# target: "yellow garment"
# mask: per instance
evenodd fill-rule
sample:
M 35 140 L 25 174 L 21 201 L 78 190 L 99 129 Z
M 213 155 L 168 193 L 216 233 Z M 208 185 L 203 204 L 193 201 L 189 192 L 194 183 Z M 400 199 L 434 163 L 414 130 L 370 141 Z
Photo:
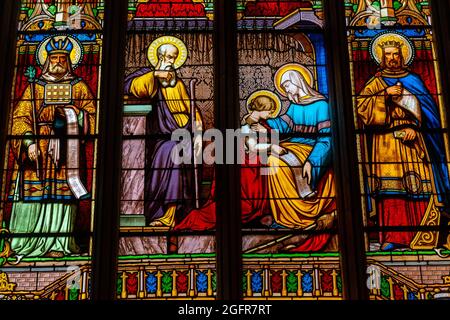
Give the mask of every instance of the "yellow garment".
M 423 137 L 420 131 L 416 131 L 416 140 L 405 143 L 394 135 L 395 128 L 403 125 L 420 126 L 420 119 L 415 118 L 412 113 L 407 112 L 392 102 L 385 92 L 388 86 L 381 77 L 374 77 L 366 85 L 356 100 L 358 117 L 364 125 L 370 128 L 379 128 L 385 130 L 373 133 L 371 137 L 372 141 L 371 159 L 364 159 L 369 162 L 368 168 L 370 190 L 378 192 L 397 195 L 409 193 L 424 194 L 436 194 L 432 173 L 432 169 Z M 437 245 L 438 237 L 438 232 L 428 231 L 418 231 L 409 246 L 415 250 L 428 250 L 433 248 Z M 420 226 L 436 226 L 440 224 L 440 217 L 437 197 L 431 196 L 428 206 L 421 221 Z M 394 74 L 391 76 L 400 77 L 401 75 Z M 364 141 L 367 136 L 362 136 Z M 366 146 L 369 144 L 364 142 Z
M 33 114 L 33 105 L 31 101 L 31 84 L 27 87 L 22 97 L 13 110 L 12 121 L 11 134 L 25 137 L 22 139 L 17 139 L 11 140 L 11 148 L 17 160 L 14 167 L 10 196 L 14 195 L 16 180 L 19 169 L 19 164 L 21 164 L 20 168 L 23 172 L 21 190 L 22 194 L 25 199 L 39 200 L 42 197 L 71 197 L 72 193 L 66 181 L 66 168 L 64 159 L 60 159 L 60 164 L 57 169 L 48 152 L 50 139 L 45 137 L 53 134 L 53 123 L 55 119 L 57 105 L 43 105 L 44 99 L 44 86 L 36 83 L 33 91 L 35 104 L 36 126 L 39 136 L 39 149 L 40 179 L 37 177 L 36 166 L 28 157 L 26 140 L 28 135 L 34 135 Z M 72 86 L 72 104 L 62 106 L 73 108 L 77 115 L 84 110 L 84 119 L 87 125 L 80 133 L 84 131 L 88 134 L 94 134 L 96 121 L 96 107 L 95 100 L 88 87 L 82 80 Z
M 301 199 L 297 190 L 295 181 L 295 177 L 289 165 L 279 158 L 271 156 L 268 159 L 269 173 L 268 178 L 269 200 L 271 208 L 275 221 L 279 224 L 286 227 L 294 229 L 303 229 L 312 225 L 321 214 L 332 212 L 333 208 L 335 193 L 333 174 L 331 171 L 327 172 L 323 178 L 326 182 L 318 185 L 323 187 L 317 191 L 317 197 L 306 200 Z M 312 146 L 286 142 L 279 144 L 283 147 L 294 154 L 300 161 L 303 164 L 312 150 Z
M 132 82 L 130 92 L 138 98 L 154 98 L 160 89 L 169 110 L 176 121 L 177 125 L 181 128 L 186 126 L 189 121 L 191 113 L 191 109 L 190 98 L 183 82 L 179 78 L 174 87 L 163 87 L 159 84 L 159 80 L 154 75 L 154 71 L 135 78 Z M 177 205 L 173 204 L 168 207 L 162 218 L 154 220 L 160 222 L 166 226 L 173 227 L 175 224 L 175 216 Z M 201 116 L 198 109 L 196 109 L 196 114 L 197 128 L 201 128 L 202 123 Z
M 183 81 L 178 79 L 175 86 L 165 88 L 160 85 L 158 80 L 154 75 L 154 71 L 135 78 L 132 82 L 130 90 L 131 93 L 138 98 L 154 98 L 160 89 L 169 109 L 180 128 L 186 126 L 190 117 L 190 99 Z M 200 113 L 196 109 L 196 121 L 201 121 Z
M 175 216 L 177 205 L 169 205 L 169 207 L 161 218 L 154 220 L 160 222 L 166 226 L 171 227 L 171 228 L 175 226 Z
M 357 98 L 357 112 L 359 117 L 366 126 L 382 128 L 388 130 L 380 133 L 378 132 L 372 135 L 372 147 L 370 165 L 371 177 L 370 182 L 371 190 L 390 191 L 405 192 L 405 181 L 407 187 L 414 191 L 420 188 L 417 183 L 420 178 L 422 185 L 421 192 L 432 193 L 432 183 L 431 166 L 425 163 L 427 158 L 427 154 L 424 140 L 422 134 L 417 131 L 417 138 L 413 141 L 404 144 L 401 139 L 395 137 L 393 128 L 404 125 L 409 125 L 416 126 L 416 120 L 413 116 L 394 104 L 389 105 L 388 98 L 383 91 L 389 86 L 379 77 L 374 77 L 366 86 Z

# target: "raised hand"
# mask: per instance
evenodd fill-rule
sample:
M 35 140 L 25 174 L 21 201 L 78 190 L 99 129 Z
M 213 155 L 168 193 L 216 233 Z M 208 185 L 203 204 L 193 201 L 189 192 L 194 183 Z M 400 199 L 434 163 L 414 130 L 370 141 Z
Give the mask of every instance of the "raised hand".
M 174 71 L 164 71 L 158 70 L 154 72 L 155 77 L 156 77 L 162 80 L 165 80 L 169 82 L 173 77 L 174 79 Z
M 256 124 L 252 124 L 251 127 L 252 130 L 260 133 L 266 133 L 268 131 L 266 127 L 265 128 L 262 124 L 258 123 L 254 123 Z
M 36 161 L 38 157 L 39 154 L 40 156 L 40 151 L 38 149 L 36 144 L 31 144 L 28 148 L 27 153 L 28 151 L 28 156 L 31 161 Z
M 403 91 L 403 87 L 401 85 L 397 84 L 397 85 L 389 87 L 386 89 L 386 93 L 391 96 L 398 96 L 402 95 Z

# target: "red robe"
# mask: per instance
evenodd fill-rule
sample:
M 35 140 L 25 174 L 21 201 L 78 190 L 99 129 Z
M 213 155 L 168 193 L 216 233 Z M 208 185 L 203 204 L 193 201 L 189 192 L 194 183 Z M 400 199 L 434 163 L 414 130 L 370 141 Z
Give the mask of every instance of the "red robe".
M 423 217 L 423 213 L 426 211 L 429 201 L 430 200 L 410 200 L 397 197 L 389 197 L 385 198 L 381 198 L 377 203 L 377 208 L 379 221 L 379 225 L 381 228 L 390 226 L 399 227 L 412 227 L 419 226 Z M 417 232 L 411 231 L 384 231 L 379 233 L 380 244 L 391 243 L 409 246 Z
M 241 169 L 241 201 L 242 223 L 245 224 L 270 213 L 268 203 L 267 178 L 260 174 L 261 165 L 259 161 L 255 164 L 249 164 L 248 157 L 246 157 L 246 164 Z M 180 223 L 175 226 L 174 230 L 183 230 L 198 231 L 214 229 L 216 224 L 216 202 L 214 201 L 215 195 L 215 178 L 212 185 L 210 197 L 206 203 L 202 208 L 192 210 Z
M 267 184 L 267 176 L 261 175 L 261 165 L 258 158 L 256 164 L 249 164 L 249 159 L 246 155 L 246 163 L 241 169 L 241 205 L 242 223 L 246 224 L 270 213 Z M 202 208 L 192 210 L 180 223 L 175 226 L 174 230 L 179 231 L 183 230 L 192 231 L 201 231 L 214 229 L 216 225 L 216 202 L 214 201 L 215 195 L 215 180 L 214 178 L 209 199 Z M 312 235 L 297 247 L 290 250 L 290 252 L 303 252 L 320 251 L 324 249 L 331 238 L 331 234 L 323 234 Z
M 245 224 L 270 213 L 268 202 L 268 195 L 266 177 L 260 174 L 260 167 L 258 163 L 257 165 L 247 165 L 241 168 L 241 203 L 242 223 Z M 210 197 L 206 204 L 201 208 L 192 210 L 180 223 L 175 226 L 174 230 L 181 231 L 181 230 L 198 231 L 210 230 L 215 228 L 216 222 L 216 202 L 214 201 L 215 193 L 215 180 L 213 180 Z M 320 251 L 324 249 L 331 238 L 331 234 L 324 233 L 311 236 L 297 247 L 290 250 L 290 252 L 303 252 Z

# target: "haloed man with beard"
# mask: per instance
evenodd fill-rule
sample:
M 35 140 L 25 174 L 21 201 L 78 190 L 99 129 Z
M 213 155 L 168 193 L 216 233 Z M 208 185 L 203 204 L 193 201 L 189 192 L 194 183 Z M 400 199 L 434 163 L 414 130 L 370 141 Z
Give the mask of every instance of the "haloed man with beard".
M 368 167 L 369 193 L 375 202 L 378 218 L 378 226 L 383 227 L 414 227 L 420 225 L 427 210 L 435 210 L 441 212 L 441 224 L 448 225 L 448 216 L 450 185 L 443 138 L 440 132 L 441 125 L 438 106 L 420 76 L 407 69 L 402 51 L 403 44 L 399 41 L 385 41 L 380 44 L 382 51 L 382 59 L 379 72 L 369 80 L 357 98 L 357 113 L 365 128 L 370 130 L 366 136 L 370 163 Z M 413 240 L 416 232 L 407 231 L 383 231 L 379 234 L 381 250 L 388 251 L 410 247 L 414 248 Z M 441 232 L 437 246 L 443 246 L 446 242 L 446 232 Z
M 78 191 L 75 190 L 73 181 L 79 181 L 78 170 L 69 169 L 69 160 L 80 157 L 80 149 L 67 152 L 67 141 L 64 137 L 67 133 L 66 111 L 77 117 L 72 123 L 78 127 L 78 133 L 83 135 L 95 133 L 95 122 L 96 106 L 94 98 L 86 84 L 74 74 L 70 56 L 74 46 L 69 38 L 58 37 L 50 38 L 45 48 L 48 54 L 40 78 L 29 84 L 13 111 L 11 135 L 24 137 L 11 141 L 11 149 L 15 157 L 15 162 L 8 200 L 13 202 L 9 229 L 11 233 L 32 234 L 41 234 L 37 237 L 13 238 L 10 246 L 17 256 L 38 257 L 43 256 L 56 258 L 79 252 L 73 236 L 62 236 L 46 237 L 45 235 L 66 233 L 70 234 L 73 230 L 78 206 L 78 199 L 89 196 L 80 182 Z M 85 167 L 85 163 L 79 163 L 79 167 Z M 74 147 L 80 147 L 78 140 Z M 71 171 L 71 180 L 68 172 Z
M 175 45 L 169 43 L 160 45 L 157 50 L 158 62 L 154 69 L 145 68 L 130 75 L 125 82 L 125 92 L 138 98 L 150 98 L 153 109 L 148 119 L 147 130 L 150 138 L 146 144 L 147 150 L 145 192 L 145 214 L 147 223 L 153 227 L 167 227 L 172 228 L 192 209 L 193 191 L 192 185 L 193 171 L 188 169 L 186 165 L 174 163 L 172 157 L 172 152 L 179 142 L 171 140 L 171 133 L 178 129 L 192 130 L 190 97 L 182 80 L 177 78 L 174 65 L 179 55 L 179 50 Z M 201 116 L 197 109 L 195 122 L 198 130 L 201 130 Z M 192 149 L 191 141 L 183 141 L 188 144 L 184 149 L 188 151 Z
M 161 84 L 163 88 L 171 87 L 175 87 L 177 83 L 176 72 L 175 74 L 174 64 L 179 54 L 178 50 L 175 46 L 170 44 L 159 46 L 158 51 L 159 61 L 156 67 L 155 76 L 159 79 Z

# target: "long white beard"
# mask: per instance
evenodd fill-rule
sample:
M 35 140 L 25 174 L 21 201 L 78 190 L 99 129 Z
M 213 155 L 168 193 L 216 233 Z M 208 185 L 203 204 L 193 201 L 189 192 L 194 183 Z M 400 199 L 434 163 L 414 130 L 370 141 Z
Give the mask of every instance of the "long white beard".
M 169 87 L 173 87 L 176 85 L 177 81 L 176 73 L 174 71 L 174 79 L 173 77 L 170 81 L 162 80 L 160 82 L 161 84 L 164 88 Z M 159 70 L 168 71 L 173 71 L 175 70 L 173 64 L 169 63 L 161 62 L 161 66 L 160 66 Z
M 165 80 L 161 80 L 161 84 L 164 88 L 171 87 L 175 87 L 177 81 L 176 74 L 175 77 L 170 80 L 169 82 Z
M 159 68 L 159 70 L 165 71 L 169 71 L 174 70 L 174 67 L 172 63 L 168 62 L 167 63 L 163 61 L 162 60 Z
M 58 65 L 54 65 L 56 66 L 50 66 L 49 69 L 50 73 L 55 74 L 62 74 L 67 72 L 67 69 L 62 66 Z
M 67 75 L 67 68 L 63 67 L 64 66 L 56 65 L 54 66 L 50 65 L 49 67 L 49 71 L 50 75 L 52 75 L 55 79 L 59 79 L 63 77 L 66 73 Z

